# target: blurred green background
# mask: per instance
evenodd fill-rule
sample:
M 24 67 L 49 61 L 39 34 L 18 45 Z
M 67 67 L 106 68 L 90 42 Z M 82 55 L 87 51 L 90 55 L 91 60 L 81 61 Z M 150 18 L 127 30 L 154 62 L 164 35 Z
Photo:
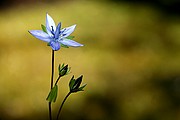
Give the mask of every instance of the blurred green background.
M 84 92 L 71 95 L 66 102 L 61 115 L 61 120 L 180 120 L 180 17 L 179 13 L 178 0 L 155 0 L 151 1 L 115 0 L 66 0 L 62 1 L 56 0 L 23 0 L 5 0 L 1 1 L 0 16 L 0 26 L 1 30 L 0 35 L 0 120 L 48 120 L 48 107 L 46 98 L 50 88 L 51 62 L 51 49 L 43 42 L 35 38 L 28 33 L 28 30 L 32 30 L 41 29 L 40 25 L 45 23 L 46 11 L 52 16 L 56 23 L 62 21 L 62 27 L 66 27 L 74 24 L 78 24 L 74 33 L 76 41 L 84 44 L 84 47 L 67 49 L 63 48 L 59 51 L 55 52 L 56 60 L 56 69 L 59 63 L 68 63 L 71 67 L 72 73 L 66 77 L 62 78 L 59 84 L 59 95 L 57 101 L 53 106 L 53 114 L 56 115 L 60 103 L 68 91 L 68 83 L 72 75 L 78 76 L 84 74 L 83 82 L 88 84 Z M 57 78 L 57 68 L 55 74 Z

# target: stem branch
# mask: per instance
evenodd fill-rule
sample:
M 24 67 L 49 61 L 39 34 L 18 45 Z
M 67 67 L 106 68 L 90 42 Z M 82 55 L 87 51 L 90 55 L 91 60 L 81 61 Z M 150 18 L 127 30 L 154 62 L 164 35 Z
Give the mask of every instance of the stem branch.
M 69 96 L 71 93 L 72 92 L 69 92 L 64 99 L 59 109 L 56 120 L 58 120 L 58 119 L 60 115 L 60 113 L 64 104 L 66 100 Z
M 61 77 L 60 75 L 59 75 L 55 83 L 56 86 L 58 82 Z

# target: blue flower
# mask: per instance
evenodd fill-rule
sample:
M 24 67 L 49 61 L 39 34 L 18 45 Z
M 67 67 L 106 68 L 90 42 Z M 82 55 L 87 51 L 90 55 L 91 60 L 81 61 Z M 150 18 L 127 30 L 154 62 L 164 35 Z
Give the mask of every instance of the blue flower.
M 46 42 L 50 45 L 52 49 L 56 51 L 60 49 L 61 45 L 66 46 L 74 47 L 78 47 L 83 46 L 83 45 L 79 43 L 72 40 L 68 39 L 68 37 L 74 30 L 76 26 L 77 25 L 73 25 L 69 27 L 61 29 L 61 23 L 58 24 L 56 28 L 55 23 L 53 19 L 47 14 L 46 17 L 46 25 L 45 30 L 41 31 L 43 30 L 29 30 L 30 34 L 31 34 L 38 39 L 39 39 Z

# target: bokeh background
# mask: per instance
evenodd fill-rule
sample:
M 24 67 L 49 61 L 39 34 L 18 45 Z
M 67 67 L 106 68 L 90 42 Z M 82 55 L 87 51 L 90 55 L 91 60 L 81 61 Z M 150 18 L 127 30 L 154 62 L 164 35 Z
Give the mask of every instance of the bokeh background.
M 46 43 L 36 39 L 27 32 L 31 30 L 41 29 L 40 25 L 45 23 L 45 17 L 47 12 L 52 16 L 56 23 L 62 21 L 62 27 L 66 27 L 77 23 L 76 31 L 73 33 L 75 40 L 85 45 L 84 47 L 67 49 L 63 48 L 59 51 L 55 52 L 56 60 L 56 68 L 55 79 L 57 76 L 57 66 L 61 63 L 66 63 L 71 66 L 72 74 L 62 78 L 59 84 L 59 95 L 57 101 L 53 106 L 53 115 L 55 116 L 62 100 L 68 91 L 68 83 L 72 75 L 79 76 L 83 73 L 84 77 L 83 82 L 88 84 L 84 91 L 70 96 L 64 106 L 61 116 L 61 120 L 180 120 L 180 8 L 179 0 L 84 0 L 1 0 L 0 9 L 0 105 L 0 120 L 48 120 L 48 107 L 46 98 L 50 88 L 51 62 L 51 50 Z

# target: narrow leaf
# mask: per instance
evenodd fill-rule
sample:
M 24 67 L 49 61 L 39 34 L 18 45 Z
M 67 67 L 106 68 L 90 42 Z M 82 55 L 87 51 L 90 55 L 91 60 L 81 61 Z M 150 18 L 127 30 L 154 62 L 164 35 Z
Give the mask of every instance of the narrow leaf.
M 67 45 L 61 44 L 61 47 L 68 48 L 69 48 Z
M 63 67 L 62 67 L 59 74 L 61 76 L 67 75 L 66 74 L 68 70 L 68 65 L 67 65 Z
M 59 63 L 58 70 L 60 74 L 61 69 L 61 65 Z
M 50 46 L 50 42 L 46 44 L 48 45 L 46 46 Z
M 87 84 L 82 85 L 81 87 L 79 87 L 78 91 L 85 91 L 83 89 L 85 88 Z
M 75 36 L 69 36 L 65 38 L 70 39 L 72 40 L 74 37 L 75 39 Z
M 82 81 L 83 75 L 80 76 L 80 77 L 76 79 L 74 84 L 73 89 L 78 89 Z
M 69 84 L 70 91 L 74 90 L 73 89 L 73 85 L 74 87 L 75 81 L 74 76 L 73 76 L 70 81 Z
M 41 27 L 43 31 L 47 33 L 46 27 L 42 24 L 41 23 Z
M 61 66 L 61 70 L 63 68 L 65 64 L 63 63 Z
M 55 102 L 57 97 L 58 90 L 58 86 L 56 84 L 51 90 L 47 98 L 45 99 L 50 102 Z
M 71 67 L 68 67 L 68 69 L 66 73 L 66 75 L 70 73 Z

